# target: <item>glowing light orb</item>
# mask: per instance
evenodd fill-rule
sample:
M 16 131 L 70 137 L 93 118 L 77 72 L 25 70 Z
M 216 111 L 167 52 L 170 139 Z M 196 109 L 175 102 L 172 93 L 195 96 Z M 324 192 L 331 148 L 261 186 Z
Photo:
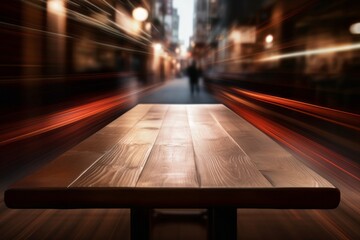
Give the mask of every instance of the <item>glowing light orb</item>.
M 133 10 L 132 15 L 134 19 L 141 22 L 145 21 L 148 17 L 148 15 L 149 15 L 147 10 L 141 7 L 138 7 Z
M 360 34 L 360 22 L 356 23 L 355 23 L 351 25 L 349 29 L 352 34 Z
M 273 36 L 274 35 L 268 34 L 265 39 L 265 42 L 269 44 L 270 43 L 272 43 L 274 38 Z
M 48 6 L 47 4 L 48 10 L 48 11 L 53 13 L 61 15 L 64 14 L 65 10 L 64 2 L 61 0 L 52 0 L 48 1 Z

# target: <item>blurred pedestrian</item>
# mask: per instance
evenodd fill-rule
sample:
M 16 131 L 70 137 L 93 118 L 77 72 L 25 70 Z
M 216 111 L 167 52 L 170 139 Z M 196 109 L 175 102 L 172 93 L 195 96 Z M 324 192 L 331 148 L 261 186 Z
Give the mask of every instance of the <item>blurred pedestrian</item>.
M 192 96 L 196 90 L 197 93 L 199 93 L 199 80 L 200 72 L 196 65 L 196 63 L 194 60 L 189 67 L 187 69 L 187 74 L 189 78 L 190 84 L 190 88 Z

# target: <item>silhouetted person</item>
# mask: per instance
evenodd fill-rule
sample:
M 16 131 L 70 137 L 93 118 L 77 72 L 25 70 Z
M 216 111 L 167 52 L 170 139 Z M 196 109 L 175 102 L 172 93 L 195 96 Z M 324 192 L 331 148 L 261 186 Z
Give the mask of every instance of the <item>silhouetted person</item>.
M 194 60 L 190 66 L 189 66 L 187 70 L 187 74 L 189 78 L 190 82 L 191 94 L 193 95 L 196 90 L 197 94 L 199 91 L 199 78 L 200 72 L 196 66 L 196 62 Z

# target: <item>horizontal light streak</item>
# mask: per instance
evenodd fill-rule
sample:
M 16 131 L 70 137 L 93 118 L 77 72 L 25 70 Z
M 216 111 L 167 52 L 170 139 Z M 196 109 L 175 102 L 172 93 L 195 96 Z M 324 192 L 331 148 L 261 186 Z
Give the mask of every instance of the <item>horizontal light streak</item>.
M 102 9 L 94 4 L 87 0 L 84 1 L 86 2 L 97 9 L 109 16 L 111 16 L 111 14 Z
M 286 108 L 292 110 L 296 111 L 330 122 L 358 131 L 360 131 L 360 115 L 356 114 L 328 108 L 298 101 L 260 93 L 234 88 L 233 90 L 245 96 L 251 97 L 251 98 Z
M 228 58 L 220 60 L 213 63 L 217 64 L 230 65 L 234 64 L 243 63 L 252 63 L 256 61 L 257 56 L 261 55 L 265 52 L 261 51 L 257 51 L 252 53 L 246 54 L 242 54 L 241 56 Z M 282 43 L 282 44 L 277 46 L 277 47 L 272 48 L 272 51 L 278 51 L 291 47 L 301 46 L 304 42 L 295 41 L 297 42 L 292 41 L 288 41 L 290 42 Z M 232 47 L 230 46 L 234 44 L 229 44 L 229 47 Z
M 67 8 L 67 10 L 66 8 L 67 13 L 66 17 L 75 21 L 91 25 L 97 28 L 119 37 L 124 38 L 142 45 L 147 46 L 151 45 L 152 43 L 149 39 L 143 36 L 138 37 L 148 43 L 146 43 L 142 42 L 135 38 L 127 34 L 122 33 L 118 31 L 119 30 L 115 28 L 101 22 L 96 19 L 93 18 L 72 10 Z M 46 8 L 28 1 L 23 1 L 27 4 L 39 9 L 46 10 Z M 112 22 L 109 18 L 109 23 L 121 29 L 126 30 L 118 26 L 113 20 Z M 147 37 L 151 37 L 145 32 L 144 32 Z M 57 33 L 53 33 L 53 34 L 58 35 Z M 105 0 L 104 2 L 108 4 Z
M 237 96 L 242 97 L 244 96 L 251 99 L 260 101 L 303 114 L 306 116 L 310 116 L 319 119 L 324 123 L 329 122 L 336 125 L 348 128 L 348 131 L 354 131 L 360 133 L 360 116 L 356 114 L 341 111 L 292 100 L 254 92 L 240 90 L 238 89 L 233 92 Z M 325 139 L 331 139 L 331 141 L 338 146 L 343 146 L 354 151 L 358 151 L 358 145 L 355 140 L 339 136 L 331 131 L 322 129 L 321 127 L 304 122 L 298 118 L 290 117 L 282 113 L 278 113 L 261 107 L 248 101 L 246 105 L 259 112 L 281 120 L 297 128 L 304 129 L 312 133 Z M 355 165 L 350 161 L 342 160 L 348 164 Z M 227 92 L 227 89 L 222 90 Z M 360 169 L 357 165 L 356 168 Z M 239 98 L 239 101 L 243 100 Z
M 268 61 L 273 61 L 275 60 L 287 58 L 291 58 L 303 56 L 308 56 L 313 55 L 330 53 L 335 52 L 339 52 L 355 50 L 360 49 L 360 43 L 354 43 L 356 44 L 343 45 L 341 46 L 324 48 L 309 50 L 296 52 L 284 54 L 277 55 L 269 57 L 266 57 L 259 60 L 257 60 L 261 62 Z
M 116 12 L 122 14 L 119 10 L 115 8 L 105 0 L 102 1 L 105 3 L 105 4 Z M 151 37 L 151 35 L 141 29 L 141 32 L 147 36 L 147 37 Z M 120 26 L 116 23 L 112 21 L 112 23 L 119 27 L 120 28 L 126 31 L 126 29 Z M 149 42 L 151 41 L 149 40 L 148 40 Z
M 95 41 L 89 40 L 92 44 L 93 43 L 107 47 L 108 47 L 121 50 L 132 52 L 136 52 L 150 55 L 154 55 L 152 53 L 144 51 L 128 48 L 122 47 L 115 45 L 104 43 L 99 42 Z
M 92 25 L 104 31 L 119 37 L 125 38 L 132 41 L 142 45 L 146 46 L 149 44 L 146 44 L 140 41 L 139 40 L 128 35 L 120 32 L 114 28 L 107 25 L 95 19 L 80 13 L 74 11 L 68 10 L 68 18 L 72 19 L 76 21 Z M 115 22 L 109 21 L 110 22 L 115 25 L 118 26 Z
M 344 157 L 316 142 L 273 121 L 261 116 L 261 108 L 252 103 L 220 89 L 219 87 L 219 94 L 222 100 L 226 102 L 232 109 L 258 128 L 294 151 L 300 155 L 314 162 L 314 163 L 323 165 L 323 163 L 319 161 L 320 159 L 334 167 L 349 176 L 350 176 L 358 181 L 360 181 L 358 164 L 349 161 Z M 247 108 L 253 109 L 251 111 Z
M 54 35 L 59 37 L 70 38 L 77 41 L 82 40 L 78 38 L 77 38 L 67 35 L 56 33 L 48 31 L 40 30 L 39 29 L 22 26 L 8 23 L 4 22 L 0 22 L 0 24 L 5 25 L 16 28 L 26 30 L 37 32 L 44 34 L 50 35 Z M 115 45 L 104 43 L 88 39 L 86 40 L 96 45 L 100 45 L 116 49 L 132 52 L 136 52 L 145 54 L 152 55 L 152 53 L 135 49 L 130 48 L 122 47 Z M 37 65 L 33 65 L 31 66 L 35 66 Z M 23 66 L 25 65 L 20 65 Z
M 56 37 L 72 38 L 71 36 L 59 33 L 47 31 L 42 30 L 34 28 L 26 27 L 27 26 L 18 25 L 10 23 L 0 21 L 0 24 L 3 25 L 10 27 L 16 28 L 19 29 L 32 31 L 37 32 L 44 34 L 58 36 Z
M 158 83 L 153 85 L 127 92 L 126 94 L 107 97 L 103 99 L 95 101 L 55 113 L 37 117 L 26 121 L 14 123 L 14 125 L 6 127 L 7 131 L 0 134 L 0 146 L 26 139 L 67 126 L 69 125 L 105 112 L 113 109 L 124 103 L 131 101 L 132 97 L 150 90 L 161 84 Z

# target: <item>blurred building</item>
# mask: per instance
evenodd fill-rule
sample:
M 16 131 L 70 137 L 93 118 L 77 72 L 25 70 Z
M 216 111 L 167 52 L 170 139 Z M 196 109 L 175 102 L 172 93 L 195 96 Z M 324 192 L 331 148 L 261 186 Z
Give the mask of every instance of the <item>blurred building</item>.
M 203 65 L 202 61 L 204 57 L 206 50 L 206 44 L 210 33 L 209 14 L 209 8 L 210 2 L 207 0 L 195 0 L 194 4 L 194 18 L 193 27 L 194 33 L 190 40 L 190 47 L 192 50 L 192 57 L 198 60 L 198 64 Z
M 179 43 L 179 20 L 180 18 L 178 12 L 176 8 L 173 8 L 172 15 L 172 42 L 175 43 Z
M 172 25 L 161 24 L 162 16 L 170 14 L 168 10 L 163 14 L 154 12 L 157 1 L 143 0 L 109 0 L 105 1 L 99 0 L 82 1 L 50 0 L 44 1 L 28 0 L 1 1 L 0 13 L 1 35 L 1 87 L 1 102 L 5 108 L 12 106 L 50 104 L 91 92 L 105 90 L 132 84 L 149 84 L 168 78 L 163 70 L 171 59 L 167 57 L 166 51 L 159 52 L 155 57 L 153 43 L 163 42 L 165 51 L 167 42 L 172 40 L 172 35 L 162 34 L 162 25 L 169 31 Z M 144 22 L 137 21 L 132 15 L 132 11 L 137 7 L 144 7 L 150 15 Z M 156 20 L 160 15 L 160 25 L 156 28 Z M 172 1 L 166 1 L 170 7 Z
M 207 41 L 208 36 L 209 32 L 209 2 L 208 0 L 196 0 L 194 9 L 195 13 L 194 22 L 194 28 L 193 26 L 194 32 L 193 37 L 193 41 L 195 45 L 202 45 L 206 43 Z
M 359 34 L 355 33 L 356 23 L 360 21 L 360 13 L 356 10 L 360 7 L 360 2 L 348 0 L 341 1 L 331 0 L 327 1 L 323 0 L 314 1 L 302 0 L 297 1 L 277 0 L 261 0 L 257 1 L 241 0 L 196 0 L 195 22 L 196 30 L 194 36 L 195 46 L 194 53 L 206 66 L 208 76 L 231 80 L 235 83 L 242 79 L 247 81 L 246 85 L 258 88 L 264 88 L 267 92 L 286 95 L 291 94 L 294 98 L 303 99 L 321 104 L 346 108 L 351 107 L 352 103 L 359 100 L 359 83 L 358 78 L 359 70 L 359 48 L 352 49 L 360 43 Z M 341 46 L 347 48 L 349 50 L 341 50 Z
M 169 44 L 171 42 L 172 38 L 172 32 L 171 30 L 173 22 L 173 7 L 172 0 L 154 0 L 153 3 L 153 10 L 154 8 L 153 17 L 153 23 L 155 27 L 154 32 L 154 40 L 162 41 L 164 45 L 165 44 Z

